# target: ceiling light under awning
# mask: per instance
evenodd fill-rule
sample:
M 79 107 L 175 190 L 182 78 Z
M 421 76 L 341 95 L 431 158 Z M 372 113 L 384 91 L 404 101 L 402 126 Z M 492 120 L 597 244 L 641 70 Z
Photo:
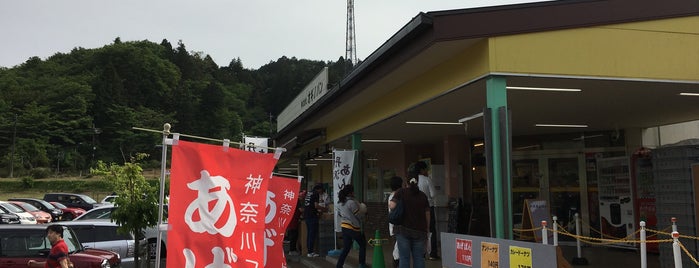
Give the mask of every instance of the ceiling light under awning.
M 568 92 L 581 92 L 582 90 L 583 89 L 569 88 L 555 88 L 535 87 L 528 87 L 510 86 L 506 86 L 506 89 L 519 90 L 541 91 L 547 91 Z
M 463 123 L 457 122 L 445 122 L 427 121 L 407 121 L 404 123 L 408 124 L 412 124 L 431 125 L 463 125 Z
M 402 140 L 392 139 L 363 139 L 362 142 L 371 143 L 398 143 L 402 142 Z
M 589 126 L 585 124 L 535 124 L 536 127 L 551 127 L 570 128 L 586 128 Z
M 691 93 L 687 92 L 683 92 L 678 94 L 681 96 L 699 96 L 699 93 Z

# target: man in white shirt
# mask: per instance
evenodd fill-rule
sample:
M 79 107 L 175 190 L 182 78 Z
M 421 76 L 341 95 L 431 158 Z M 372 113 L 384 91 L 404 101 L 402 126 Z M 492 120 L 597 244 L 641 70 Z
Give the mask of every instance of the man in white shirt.
M 437 242 L 437 238 L 435 210 L 435 203 L 434 198 L 436 194 L 436 191 L 433 184 L 431 179 L 428 176 L 428 168 L 426 163 L 422 161 L 417 161 L 414 166 L 415 170 L 419 173 L 418 187 L 428 198 L 430 209 L 430 243 L 427 247 L 427 251 L 429 255 L 429 260 L 435 260 L 439 259 Z

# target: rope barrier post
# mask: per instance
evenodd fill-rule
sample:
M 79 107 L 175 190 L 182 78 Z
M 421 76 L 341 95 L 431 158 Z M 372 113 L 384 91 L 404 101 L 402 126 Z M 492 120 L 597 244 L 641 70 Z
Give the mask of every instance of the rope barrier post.
M 542 227 L 542 244 L 548 244 L 548 238 L 546 226 L 547 226 L 547 222 L 544 220 L 543 219 L 541 223 Z
M 575 213 L 574 217 L 575 217 L 576 240 L 577 253 L 577 257 L 573 258 L 572 264 L 577 265 L 588 265 L 588 260 L 582 257 L 581 242 L 579 237 L 581 236 L 581 221 L 579 215 L 579 213 Z
M 640 221 L 640 246 L 641 268 L 647 268 L 647 261 L 646 250 L 647 252 L 646 245 L 646 228 L 645 230 L 646 222 L 644 221 Z
M 673 254 L 675 266 L 673 267 L 678 268 L 682 268 L 682 261 L 681 254 L 682 254 L 678 238 L 679 238 L 680 234 L 676 231 L 672 231 L 673 246 L 672 244 L 673 250 Z
M 553 244 L 554 246 L 558 246 L 558 229 L 557 216 L 553 216 Z
M 676 223 L 677 221 L 676 217 L 671 217 L 672 228 L 672 232 L 677 232 L 677 227 Z

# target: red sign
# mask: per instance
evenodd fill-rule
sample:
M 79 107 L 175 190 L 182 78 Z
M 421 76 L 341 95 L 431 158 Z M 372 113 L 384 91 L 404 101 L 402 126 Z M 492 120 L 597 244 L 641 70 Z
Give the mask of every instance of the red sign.
M 265 267 L 278 267 L 287 268 L 286 259 L 284 253 L 283 243 L 285 231 L 291 220 L 296 209 L 300 187 L 300 181 L 296 178 L 288 178 L 273 176 L 269 185 L 265 223 L 266 223 L 265 240 L 265 248 L 266 256 Z
M 472 240 L 465 239 L 461 239 L 457 238 L 456 241 L 456 263 L 465 265 L 470 266 L 472 266 Z
M 228 147 L 179 141 L 172 148 L 168 243 L 167 252 L 167 267 L 179 268 L 230 267 L 264 267 L 265 216 L 267 191 L 273 168 L 277 161 L 272 154 L 255 153 Z

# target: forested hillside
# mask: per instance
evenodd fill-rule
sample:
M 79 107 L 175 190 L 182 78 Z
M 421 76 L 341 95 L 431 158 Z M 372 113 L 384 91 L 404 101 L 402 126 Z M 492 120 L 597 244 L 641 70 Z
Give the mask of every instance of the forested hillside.
M 276 117 L 286 106 L 325 65 L 329 67 L 331 86 L 338 83 L 351 66 L 341 56 L 336 63 L 283 57 L 255 70 L 245 69 L 239 59 L 233 59 L 227 66 L 221 67 L 208 56 L 200 52 L 189 52 L 181 41 L 174 48 L 168 40 L 163 40 L 160 44 L 148 41 L 135 41 L 123 42 L 117 37 L 113 43 L 97 49 L 74 48 L 70 53 L 58 53 L 45 60 L 35 57 L 13 68 L 0 68 L 0 173 L 0 177 L 7 177 L 12 163 L 15 177 L 25 175 L 35 169 L 47 169 L 52 172 L 71 173 L 87 169 L 98 160 L 121 163 L 137 152 L 150 153 L 152 161 L 159 161 L 159 145 L 161 137 L 157 134 L 131 130 L 133 126 L 160 130 L 165 122 L 172 123 L 174 132 L 236 141 L 241 140 L 242 134 L 269 137 L 276 131 Z

